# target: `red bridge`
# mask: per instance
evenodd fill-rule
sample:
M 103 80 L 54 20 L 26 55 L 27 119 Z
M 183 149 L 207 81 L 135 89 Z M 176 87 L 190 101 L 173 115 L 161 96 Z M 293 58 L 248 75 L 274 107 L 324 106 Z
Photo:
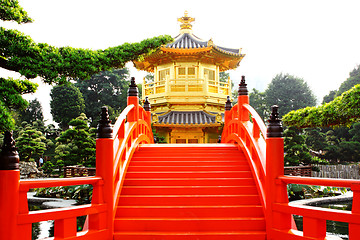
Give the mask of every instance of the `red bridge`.
M 127 107 L 112 127 L 107 115 L 107 109 L 103 107 L 96 146 L 96 176 L 60 179 L 20 180 L 16 151 L 11 137 L 7 136 L 0 161 L 0 240 L 30 240 L 32 236 L 32 223 L 50 220 L 54 220 L 54 240 L 108 240 L 112 239 L 137 240 L 151 239 L 155 240 L 206 239 L 278 240 L 329 239 L 326 235 L 326 220 L 345 222 L 349 223 L 349 240 L 360 240 L 360 181 L 350 180 L 322 179 L 303 177 L 284 176 L 283 143 L 281 122 L 278 118 L 277 107 L 274 106 L 267 128 L 257 113 L 249 104 L 246 88 L 246 84 L 242 82 L 237 104 L 232 108 L 230 100 L 226 103 L 225 122 L 221 143 L 217 144 L 154 144 L 151 128 L 150 107 L 147 103 L 141 108 L 137 95 L 130 91 Z M 325 209 L 307 206 L 294 206 L 288 204 L 287 185 L 291 183 L 300 184 L 345 187 L 350 188 L 354 192 L 352 211 Z M 65 208 L 35 211 L 28 211 L 27 193 L 29 189 L 83 184 L 91 184 L 93 188 L 93 195 L 91 204 Z M 77 232 L 76 221 L 77 217 L 87 215 L 86 224 L 83 231 Z M 297 231 L 292 215 L 303 215 L 303 231 Z

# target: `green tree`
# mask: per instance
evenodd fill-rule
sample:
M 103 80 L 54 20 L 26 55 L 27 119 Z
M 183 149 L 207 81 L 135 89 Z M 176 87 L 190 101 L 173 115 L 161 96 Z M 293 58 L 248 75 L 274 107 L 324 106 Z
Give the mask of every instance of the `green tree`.
M 230 78 L 230 74 L 227 72 L 220 72 L 219 74 L 219 78 L 220 82 L 224 82 L 227 83 L 229 78 Z
M 360 84 L 360 65 L 359 65 L 353 69 L 349 74 L 349 78 L 348 78 L 343 82 L 341 84 L 338 91 L 336 96 L 340 96 L 343 93 L 347 91 L 353 87 L 358 84 Z
M 337 90 L 333 90 L 329 92 L 329 94 L 324 96 L 323 99 L 322 104 L 330 102 L 336 97 L 338 91 Z
M 110 115 L 110 119 L 114 121 L 118 115 L 127 105 L 127 92 L 129 84 L 129 72 L 127 68 L 121 69 L 113 69 L 115 70 L 101 72 L 92 76 L 89 80 L 85 81 L 79 81 L 74 85 L 78 87 L 84 98 L 85 102 L 85 115 L 89 118 L 91 122 L 91 126 L 95 127 L 98 123 L 100 110 L 102 106 L 108 106 Z
M 340 162 L 359 162 L 360 156 L 360 142 L 352 141 L 342 141 L 344 142 L 340 142 L 339 147 Z
M 320 128 L 312 128 L 310 129 L 306 129 L 305 132 L 305 142 L 308 147 L 312 150 L 317 151 L 323 151 L 328 145 L 326 141 L 326 134 L 322 132 Z
M 305 143 L 305 137 L 303 134 L 303 130 L 295 128 L 296 127 L 290 127 L 284 131 L 284 150 L 285 154 L 284 159 L 285 165 L 288 166 L 307 165 L 311 163 L 312 158 L 307 147 Z
M 53 87 L 50 94 L 51 98 L 50 107 L 51 105 L 51 113 L 55 122 L 59 123 L 59 126 L 65 131 L 69 126 L 69 122 L 84 112 L 85 108 L 85 104 L 84 99 L 81 93 L 77 87 L 70 83 L 65 85 L 58 85 Z
M 30 124 L 26 124 L 23 129 L 19 131 L 19 136 L 16 140 L 17 145 L 20 158 L 20 160 L 25 161 L 31 161 L 40 158 L 43 154 L 46 149 L 47 141 L 45 137 L 42 132 L 37 130 L 32 126 Z
M 303 128 L 312 127 L 347 126 L 349 126 L 353 123 L 359 121 L 360 117 L 360 84 L 355 86 L 330 102 L 316 107 L 308 107 L 287 113 L 282 119 L 285 124 L 289 126 L 295 126 Z
M 253 88 L 249 94 L 249 100 L 250 104 L 257 112 L 263 120 L 269 115 L 269 109 L 266 103 L 265 97 L 265 93 Z
M 22 123 L 24 121 L 30 123 L 37 121 L 42 122 L 44 126 L 44 120 L 43 111 L 42 107 L 40 103 L 37 99 L 33 99 L 35 100 L 30 101 L 28 106 L 25 110 L 20 112 L 19 115 L 19 119 Z
M 15 128 L 15 121 L 13 117 L 14 113 L 14 110 L 25 110 L 29 103 L 24 99 L 23 99 L 21 95 L 29 93 L 32 93 L 36 91 L 38 85 L 26 80 L 16 80 L 11 78 L 5 79 L 0 77 L 0 132 L 8 131 Z M 0 57 L 1 60 L 1 54 Z
M 83 79 L 88 79 L 93 75 L 101 71 L 109 70 L 113 68 L 122 68 L 129 61 L 138 60 L 142 55 L 150 54 L 164 44 L 168 43 L 172 38 L 168 36 L 161 36 L 144 40 L 138 43 L 125 43 L 121 45 L 108 48 L 104 50 L 95 50 L 66 47 L 54 47 L 44 43 L 36 43 L 28 36 L 16 30 L 0 27 L 0 68 L 2 68 L 19 73 L 28 79 L 39 77 L 46 83 L 64 83 L 70 80 Z M 9 78 L 0 78 L 0 121 L 0 132 L 15 128 L 14 120 L 11 113 L 14 110 L 25 109 L 27 105 L 25 100 L 21 96 L 22 94 L 35 92 L 37 85 L 26 80 L 16 80 Z M 17 0 L 2 0 L 0 6 L 0 21 L 14 21 L 20 24 L 33 22 L 32 20 L 20 6 Z
M 6 21 L 14 21 L 20 24 L 21 23 L 26 23 L 34 21 L 27 15 L 27 14 L 19 4 L 17 0 L 3 0 L 1 1 L 0 10 L 0 19 Z
M 70 128 L 63 132 L 61 134 L 59 138 L 57 138 L 57 146 L 55 150 L 56 155 L 55 157 L 56 163 L 54 164 L 59 165 L 59 161 L 63 161 L 64 166 L 75 165 L 79 164 L 90 167 L 95 167 L 95 137 L 96 129 L 88 127 L 88 120 L 85 114 L 81 113 L 79 117 L 70 121 Z
M 288 74 L 281 74 L 276 75 L 270 83 L 265 91 L 265 95 L 266 103 L 269 110 L 271 105 L 278 105 L 279 107 L 280 116 L 285 114 L 292 110 L 303 108 L 309 106 L 316 106 L 316 98 L 315 96 L 305 81 L 301 78 L 296 77 Z
M 351 141 L 353 141 L 360 142 L 360 122 L 356 122 L 358 123 L 354 123 L 349 131 L 349 132 L 351 136 Z

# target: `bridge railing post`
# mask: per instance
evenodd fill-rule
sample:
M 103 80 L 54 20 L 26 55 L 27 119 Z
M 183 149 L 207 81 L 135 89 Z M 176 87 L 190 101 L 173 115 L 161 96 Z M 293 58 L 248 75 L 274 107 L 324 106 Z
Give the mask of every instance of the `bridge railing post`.
M 225 126 L 231 121 L 232 115 L 230 111 L 231 111 L 232 107 L 232 103 L 230 99 L 230 96 L 227 96 L 227 100 L 225 104 L 225 109 L 224 124 Z
M 128 118 L 127 121 L 130 122 L 136 122 L 139 118 L 139 105 L 138 90 L 137 86 L 135 82 L 135 78 L 133 76 L 131 79 L 131 82 L 128 90 L 127 105 L 131 105 L 132 104 L 135 106 L 133 110 L 128 114 Z
M 284 174 L 284 151 L 283 130 L 280 118 L 279 120 L 278 106 L 272 106 L 272 112 L 268 121 L 266 144 L 266 179 L 265 183 L 266 207 L 266 225 L 268 237 L 269 240 L 275 240 L 272 236 L 272 228 L 281 229 L 291 229 L 291 215 L 275 212 L 274 213 L 272 205 L 275 203 L 288 203 L 287 189 L 285 184 L 284 184 L 276 179 Z
M 4 142 L 0 156 L 0 223 L 0 239 L 15 240 L 19 239 L 17 225 L 17 215 L 19 211 L 19 191 L 20 183 L 19 156 L 16 150 L 15 143 L 11 132 L 5 132 Z
M 249 116 L 248 112 L 244 109 L 242 107 L 243 104 L 249 104 L 249 98 L 248 94 L 247 85 L 245 81 L 245 76 L 242 76 L 242 77 L 241 81 L 239 85 L 238 96 L 238 117 L 240 121 L 249 121 Z
M 146 98 L 145 96 L 145 99 L 143 107 L 146 113 L 145 120 L 149 126 L 150 128 L 151 124 L 151 107 L 150 103 L 147 96 Z
M 109 116 L 107 107 L 102 107 L 101 118 L 99 122 L 96 143 L 96 176 L 103 178 L 103 185 L 101 185 L 94 187 L 92 203 L 94 204 L 103 202 L 107 204 L 107 209 L 106 213 L 94 215 L 90 215 L 89 220 L 89 230 L 109 229 L 109 239 L 113 239 L 113 220 L 114 188 L 114 172 L 113 161 L 114 157 L 113 138 L 113 130 L 110 124 Z
M 359 214 L 360 212 L 360 184 L 354 184 L 350 187 L 353 192 L 352 211 L 353 214 Z M 357 239 L 360 235 L 360 224 L 356 224 L 350 223 L 349 226 L 349 238 L 350 240 Z

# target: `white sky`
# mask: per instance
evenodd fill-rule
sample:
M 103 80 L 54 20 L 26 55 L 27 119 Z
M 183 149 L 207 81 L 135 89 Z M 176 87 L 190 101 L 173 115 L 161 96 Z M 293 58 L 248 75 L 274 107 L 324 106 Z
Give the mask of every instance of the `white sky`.
M 249 90 L 254 87 L 263 91 L 275 75 L 282 72 L 301 77 L 307 82 L 318 98 L 318 103 L 331 90 L 337 89 L 356 65 L 360 63 L 360 13 L 360 0 L 335 1 L 331 0 L 303 0 L 299 1 L 289 0 L 236 0 L 208 1 L 183 0 L 179 1 L 159 0 L 146 1 L 142 0 L 127 1 L 109 0 L 19 0 L 20 4 L 36 22 L 29 24 L 1 23 L 4 27 L 17 29 L 32 37 L 35 42 L 44 42 L 57 46 L 68 46 L 95 49 L 102 49 L 128 42 L 137 42 L 150 37 L 167 34 L 175 37 L 179 32 L 179 24 L 176 19 L 183 16 L 185 10 L 197 20 L 193 23 L 193 33 L 204 40 L 212 39 L 216 45 L 233 48 L 242 48 L 242 53 L 246 54 L 238 69 L 230 71 L 230 77 L 238 83 L 242 74 L 246 76 Z M 45 103 L 49 103 L 49 87 L 41 87 L 35 96 Z M 140 82 L 145 73 L 132 68 L 131 73 Z M 49 118 L 50 110 L 47 104 L 43 105 L 45 116 Z M 8 72 L 0 71 L 0 76 L 9 76 Z

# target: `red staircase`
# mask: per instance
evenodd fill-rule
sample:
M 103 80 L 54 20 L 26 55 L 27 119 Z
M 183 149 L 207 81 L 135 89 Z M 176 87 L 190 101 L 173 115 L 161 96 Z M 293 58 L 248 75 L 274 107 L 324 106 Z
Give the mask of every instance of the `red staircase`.
M 130 240 L 155 239 L 192 239 L 251 240 L 265 239 L 265 221 L 263 211 L 250 168 L 244 155 L 233 144 L 201 145 L 188 145 L 173 144 L 159 145 L 150 144 L 140 146 L 139 150 L 134 154 L 125 177 L 123 188 L 121 193 L 114 224 L 114 239 Z

